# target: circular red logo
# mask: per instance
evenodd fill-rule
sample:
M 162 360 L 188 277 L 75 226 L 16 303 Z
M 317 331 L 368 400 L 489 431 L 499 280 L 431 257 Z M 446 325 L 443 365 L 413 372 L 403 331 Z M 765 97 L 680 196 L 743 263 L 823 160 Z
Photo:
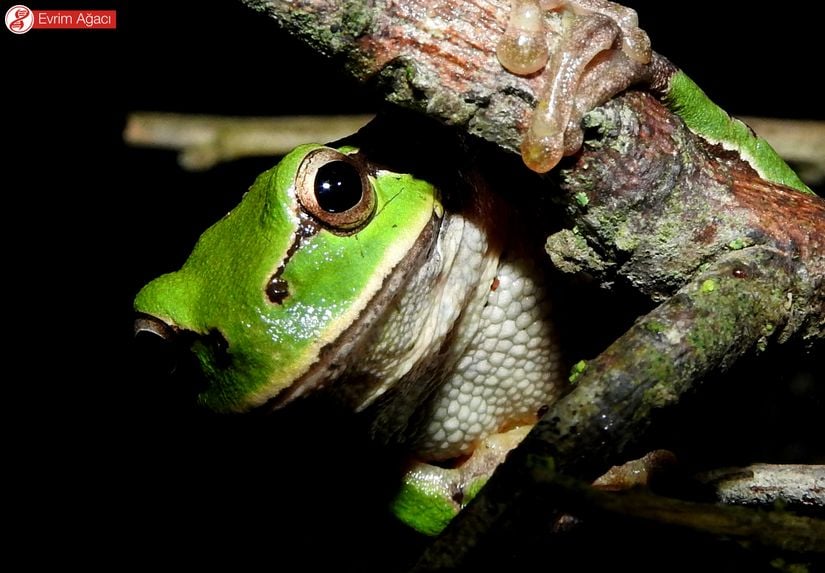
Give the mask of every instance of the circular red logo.
M 5 16 L 5 22 L 6 26 L 12 33 L 21 34 L 28 32 L 33 27 L 34 17 L 32 10 L 23 5 L 15 5 L 8 9 Z

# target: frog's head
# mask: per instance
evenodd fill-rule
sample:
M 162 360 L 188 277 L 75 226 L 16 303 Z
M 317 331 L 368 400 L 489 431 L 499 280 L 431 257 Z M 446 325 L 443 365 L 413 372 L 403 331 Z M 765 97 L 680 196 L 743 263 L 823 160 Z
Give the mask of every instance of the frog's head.
M 294 150 L 275 167 L 260 176 L 238 206 L 203 234 L 181 270 L 164 275 L 147 284 L 137 295 L 134 308 L 141 313 L 135 328 L 167 336 L 193 334 L 191 346 L 209 383 L 198 399 L 215 411 L 243 411 L 272 401 L 281 403 L 298 396 L 334 377 L 394 292 L 415 259 L 429 247 L 440 210 L 438 195 L 430 184 L 409 176 L 378 170 L 362 159 L 354 148 L 335 149 L 310 144 Z

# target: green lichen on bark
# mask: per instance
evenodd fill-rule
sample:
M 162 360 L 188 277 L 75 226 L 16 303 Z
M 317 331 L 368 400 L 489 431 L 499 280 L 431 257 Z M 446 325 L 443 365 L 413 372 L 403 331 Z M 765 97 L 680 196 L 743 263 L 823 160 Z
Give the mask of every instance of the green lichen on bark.
M 562 172 L 566 209 L 576 231 L 563 230 L 548 238 L 547 250 L 557 267 L 564 272 L 589 272 L 601 278 L 609 270 L 607 284 L 614 278 L 627 283 L 656 301 L 663 301 L 703 269 L 726 254 L 765 245 L 785 253 L 796 277 L 791 297 L 793 323 L 782 333 L 783 341 L 794 333 L 812 342 L 823 338 L 823 274 L 825 270 L 823 227 L 825 208 L 821 199 L 765 183 L 736 162 L 717 160 L 716 152 L 646 96 L 630 93 L 587 115 L 591 138 L 585 142 L 585 152 L 572 168 Z M 792 224 L 779 218 L 783 210 L 794 219 Z M 583 207 L 577 196 L 586 192 L 588 203 Z
M 563 272 L 573 274 L 581 272 L 587 272 L 597 276 L 602 276 L 604 272 L 611 264 L 603 259 L 594 249 L 589 246 L 585 238 L 575 230 L 565 229 L 548 237 L 545 248 L 555 267 Z
M 477 105 L 442 89 L 440 78 L 430 70 L 403 56 L 383 68 L 376 77 L 381 90 L 387 94 L 387 101 L 427 115 L 434 115 L 446 124 L 461 126 L 466 125 L 477 111 Z
M 550 410 L 528 440 L 546 441 L 553 445 L 549 453 L 559 460 L 559 465 L 580 471 L 589 464 L 602 464 L 604 458 L 590 450 L 583 454 L 576 444 L 585 432 L 592 431 L 608 459 L 635 437 L 643 433 L 653 411 L 675 403 L 683 393 L 693 388 L 712 373 L 728 368 L 739 358 L 753 349 L 764 332 L 764 323 L 777 325 L 786 323 L 785 293 L 795 279 L 787 270 L 783 255 L 766 248 L 755 248 L 726 255 L 644 317 L 598 357 L 588 362 L 588 369 L 577 379 L 577 387 Z M 716 286 L 711 292 L 701 286 L 711 280 Z

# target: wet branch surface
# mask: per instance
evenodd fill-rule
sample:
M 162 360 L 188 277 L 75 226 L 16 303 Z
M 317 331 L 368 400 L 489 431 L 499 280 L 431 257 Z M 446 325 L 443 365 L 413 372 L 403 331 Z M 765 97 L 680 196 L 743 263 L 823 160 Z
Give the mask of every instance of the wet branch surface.
M 747 166 L 721 149 L 707 145 L 650 94 L 631 90 L 588 115 L 585 148 L 557 174 L 570 227 L 549 237 L 546 248 L 555 265 L 564 272 L 589 274 L 608 285 L 620 280 L 659 304 L 596 358 L 584 365 L 573 390 L 553 405 L 530 435 L 423 557 L 416 571 L 446 570 L 506 553 L 556 509 L 570 509 L 571 500 L 580 500 L 579 509 L 598 506 L 604 511 L 625 511 L 639 501 L 628 502 L 624 510 L 579 492 L 567 479 L 592 480 L 614 464 L 651 428 L 651 421 L 712 374 L 723 372 L 742 358 L 795 338 L 811 348 L 822 349 L 825 319 L 825 201 L 760 180 Z M 460 128 L 514 151 L 543 78 L 519 78 L 503 71 L 493 52 L 506 20 L 508 0 L 438 1 L 309 1 L 247 0 L 248 6 L 267 11 L 283 28 L 326 55 L 341 59 L 356 78 L 371 82 L 388 100 Z M 748 508 L 700 508 L 710 516 L 705 530 L 796 552 L 823 555 L 822 520 L 785 515 L 757 516 Z

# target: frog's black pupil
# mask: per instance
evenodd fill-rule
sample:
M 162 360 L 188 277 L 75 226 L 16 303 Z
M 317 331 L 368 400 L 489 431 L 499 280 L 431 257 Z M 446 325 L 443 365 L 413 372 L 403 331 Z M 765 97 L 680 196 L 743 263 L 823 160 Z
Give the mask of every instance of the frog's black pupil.
M 328 213 L 337 213 L 347 211 L 358 204 L 362 196 L 362 183 L 360 175 L 357 169 L 353 164 L 346 161 L 331 161 L 318 169 L 315 178 L 315 194 L 319 207 Z

